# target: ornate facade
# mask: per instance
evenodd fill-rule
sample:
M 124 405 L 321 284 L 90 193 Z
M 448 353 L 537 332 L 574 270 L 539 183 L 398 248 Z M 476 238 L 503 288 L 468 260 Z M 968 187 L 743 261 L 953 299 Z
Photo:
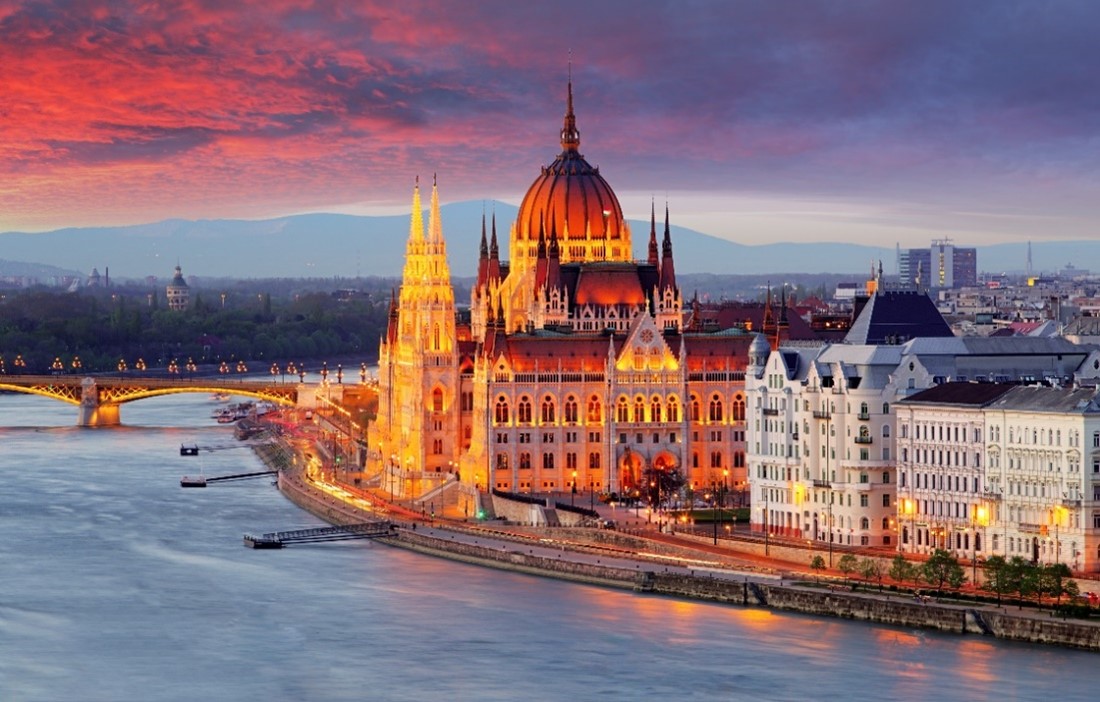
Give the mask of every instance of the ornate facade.
M 370 437 L 371 454 L 399 492 L 416 495 L 431 488 L 430 475 L 454 473 L 466 484 L 518 492 L 590 491 L 626 493 L 641 491 L 652 472 L 678 470 L 697 490 L 723 484 L 732 491 L 745 487 L 744 448 L 745 431 L 744 368 L 753 335 L 737 324 L 728 328 L 691 323 L 677 282 L 667 208 L 660 243 L 655 211 L 651 211 L 647 256 L 635 261 L 630 230 L 613 190 L 581 153 L 570 84 L 558 158 L 544 168 L 528 190 L 508 237 L 509 261 L 501 260 L 495 215 L 489 231 L 483 218 L 477 280 L 472 290 L 469 323 L 457 324 L 434 184 L 427 237 L 422 232 L 419 191 L 414 191 L 412 222 L 402 285 L 392 307 L 388 331 L 380 346 L 380 411 Z

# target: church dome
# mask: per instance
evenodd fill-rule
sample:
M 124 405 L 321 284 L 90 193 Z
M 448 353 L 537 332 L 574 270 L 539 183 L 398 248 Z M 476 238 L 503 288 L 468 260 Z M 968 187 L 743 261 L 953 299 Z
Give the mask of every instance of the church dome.
M 520 206 L 513 234 L 513 259 L 534 257 L 540 231 L 548 238 L 554 233 L 559 240 L 562 262 L 581 261 L 631 261 L 632 255 L 629 229 L 624 220 L 620 203 L 607 181 L 600 175 L 598 167 L 591 166 L 579 151 L 580 135 L 576 126 L 570 81 L 567 108 L 561 135 L 562 152 L 550 165 L 543 167 L 541 173 L 528 190 Z

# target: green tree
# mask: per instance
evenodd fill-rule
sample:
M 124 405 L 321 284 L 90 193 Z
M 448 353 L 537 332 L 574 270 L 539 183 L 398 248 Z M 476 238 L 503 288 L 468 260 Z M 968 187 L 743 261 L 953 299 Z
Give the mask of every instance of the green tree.
M 858 569 L 863 578 L 869 581 L 877 581 L 880 591 L 882 588 L 882 580 L 885 573 L 885 569 L 881 561 L 876 558 L 864 558 L 860 561 Z
M 1007 583 L 1010 591 L 1016 593 L 1020 599 L 1020 608 L 1022 608 L 1022 600 L 1027 599 L 1036 592 L 1038 585 L 1037 569 L 1033 564 L 1018 556 L 1014 556 L 1007 562 Z
M 819 555 L 814 555 L 811 559 L 810 563 L 810 567 L 820 576 L 820 574 L 826 567 L 824 559 Z
M 851 574 L 857 570 L 858 564 L 858 559 L 851 553 L 845 554 L 838 560 L 838 568 L 847 580 Z
M 998 604 L 1000 604 L 1003 594 L 1013 590 L 1008 562 L 1003 556 L 998 555 L 987 558 L 984 562 L 983 567 L 985 575 L 985 581 L 983 588 L 988 591 L 996 593 Z
M 923 578 L 938 590 L 942 590 L 945 584 L 955 589 L 961 586 L 966 580 L 965 573 L 955 557 L 946 550 L 936 549 L 931 556 L 923 565 L 921 569 Z
M 1038 584 L 1037 593 L 1041 607 L 1043 594 L 1049 594 L 1059 602 L 1065 593 L 1065 581 L 1073 575 L 1065 563 L 1054 563 L 1038 567 Z
M 918 576 L 916 567 L 905 558 L 902 554 L 898 554 L 893 559 L 888 573 L 891 579 L 897 582 L 911 582 L 917 580 Z

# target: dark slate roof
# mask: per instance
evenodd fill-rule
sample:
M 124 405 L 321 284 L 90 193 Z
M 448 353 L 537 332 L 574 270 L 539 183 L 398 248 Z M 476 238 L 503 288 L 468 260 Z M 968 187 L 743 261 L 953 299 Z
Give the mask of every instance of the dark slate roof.
M 861 311 L 845 338 L 845 344 L 900 344 L 917 337 L 953 337 L 953 331 L 936 308 L 932 300 L 923 292 L 903 290 L 884 290 L 872 296 Z
M 1018 386 L 990 406 L 998 410 L 1017 410 L 1035 412 L 1074 413 L 1100 413 L 1100 406 L 1097 402 L 1097 390 L 1093 388 L 1055 388 L 1043 386 Z
M 900 402 L 907 404 L 935 404 L 966 405 L 979 407 L 987 405 L 1005 395 L 1017 386 L 1006 384 L 966 382 L 948 382 L 930 388 L 910 396 Z

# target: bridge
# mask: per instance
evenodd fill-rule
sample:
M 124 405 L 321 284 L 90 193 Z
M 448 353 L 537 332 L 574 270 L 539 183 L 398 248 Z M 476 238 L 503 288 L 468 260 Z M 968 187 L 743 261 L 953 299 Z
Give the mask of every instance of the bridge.
M 78 425 L 83 426 L 108 426 L 120 424 L 120 404 L 162 395 L 185 393 L 225 393 L 253 397 L 283 405 L 293 406 L 311 385 L 278 383 L 267 381 L 249 381 L 215 377 L 173 378 L 54 375 L 0 375 L 0 391 L 11 391 L 39 395 L 75 405 L 79 408 Z

